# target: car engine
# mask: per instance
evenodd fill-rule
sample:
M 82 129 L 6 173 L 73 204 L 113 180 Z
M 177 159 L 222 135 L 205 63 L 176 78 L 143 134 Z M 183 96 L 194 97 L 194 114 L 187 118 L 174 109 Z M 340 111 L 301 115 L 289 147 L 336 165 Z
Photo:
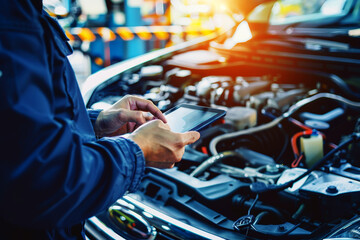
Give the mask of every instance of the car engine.
M 257 59 L 229 61 L 213 51 L 200 49 L 173 55 L 127 71 L 93 94 L 87 106 L 94 108 L 105 108 L 127 94 L 138 95 L 153 101 L 163 112 L 181 103 L 185 103 L 224 109 L 228 112 L 226 116 L 200 132 L 202 137 L 195 143 L 187 147 L 182 160 L 174 168 L 165 170 L 148 168 L 138 191 L 130 196 L 180 221 L 226 239 L 321 239 L 334 228 L 360 215 L 360 106 L 358 88 L 351 84 L 353 75 L 344 72 L 341 79 L 325 71 L 315 71 L 308 68 L 293 68 L 282 65 L 256 63 Z M 124 232 L 131 239 L 151 239 L 153 227 L 145 227 L 144 233 L 128 229 L 121 217 L 134 210 L 122 200 L 98 217 L 116 232 Z M 156 227 L 157 239 L 194 239 L 184 234 Z M 144 214 L 138 218 L 150 222 L 151 218 Z M 360 229 L 356 229 L 353 236 L 360 237 Z

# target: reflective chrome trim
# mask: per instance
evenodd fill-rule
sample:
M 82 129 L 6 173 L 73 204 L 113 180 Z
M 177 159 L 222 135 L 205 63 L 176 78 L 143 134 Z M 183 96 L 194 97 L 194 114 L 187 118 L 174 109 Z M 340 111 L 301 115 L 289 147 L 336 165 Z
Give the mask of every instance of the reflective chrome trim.
M 124 200 L 129 203 L 127 204 L 132 204 L 142 212 L 147 212 L 147 213 L 152 215 L 154 219 L 155 219 L 160 222 L 164 222 L 164 225 L 168 226 L 170 229 L 175 227 L 181 229 L 185 232 L 193 234 L 194 236 L 198 236 L 200 239 L 219 240 L 223 240 L 225 239 L 212 234 L 196 228 L 192 226 L 175 219 L 160 212 L 148 206 L 129 196 L 124 196 L 123 199 L 125 200 L 118 199 L 117 203 L 123 206 L 124 206 Z
M 87 221 L 91 223 L 93 227 L 94 226 L 97 227 L 97 228 L 102 231 L 99 233 L 104 234 L 110 239 L 119 240 L 127 240 L 116 233 L 111 229 L 108 227 L 103 223 L 96 217 L 93 217 L 89 219 Z

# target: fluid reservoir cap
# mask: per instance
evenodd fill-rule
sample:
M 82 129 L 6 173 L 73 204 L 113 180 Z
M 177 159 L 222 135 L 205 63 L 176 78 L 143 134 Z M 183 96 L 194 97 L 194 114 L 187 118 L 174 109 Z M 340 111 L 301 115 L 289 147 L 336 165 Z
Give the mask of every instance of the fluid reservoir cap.
M 226 115 L 224 119 L 225 119 L 225 123 L 229 123 L 234 125 L 238 130 L 249 128 L 250 128 L 256 125 L 257 121 L 257 113 L 255 109 L 242 107 L 233 107 L 228 110 Z
M 163 71 L 163 67 L 160 65 L 152 65 L 148 66 L 145 66 L 141 68 L 140 72 L 140 76 L 143 80 L 144 78 L 146 79 L 150 78 L 152 80 L 159 80 L 157 79 L 161 78 Z
M 178 78 L 187 78 L 191 76 L 191 71 L 189 70 L 181 70 L 177 72 L 176 75 Z
M 171 85 L 175 87 L 181 87 L 182 85 L 187 83 L 191 78 L 191 76 L 192 74 L 190 70 L 180 70 L 175 73 L 176 74 L 170 75 L 168 76 L 167 80 L 167 84 Z
M 218 88 L 219 88 L 222 83 L 232 81 L 232 78 L 228 76 L 207 76 L 203 78 L 202 79 L 197 85 L 197 89 L 196 94 L 198 97 L 209 97 L 209 95 L 212 90 Z M 216 85 L 218 86 L 215 88 L 214 87 Z
M 303 123 L 309 127 L 313 129 L 322 130 L 326 130 L 330 128 L 330 124 L 326 122 L 315 120 L 307 120 Z

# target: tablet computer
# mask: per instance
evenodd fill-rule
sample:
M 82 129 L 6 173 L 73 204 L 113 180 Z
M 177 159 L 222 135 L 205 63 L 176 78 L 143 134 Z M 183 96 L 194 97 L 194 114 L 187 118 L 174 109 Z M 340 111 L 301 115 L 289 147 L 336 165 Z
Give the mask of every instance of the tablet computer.
M 195 131 L 199 131 L 213 122 L 226 115 L 226 111 L 225 110 L 206 107 L 188 104 L 181 104 L 169 110 L 164 113 L 168 123 L 172 131 L 176 132 L 181 133 L 194 130 Z

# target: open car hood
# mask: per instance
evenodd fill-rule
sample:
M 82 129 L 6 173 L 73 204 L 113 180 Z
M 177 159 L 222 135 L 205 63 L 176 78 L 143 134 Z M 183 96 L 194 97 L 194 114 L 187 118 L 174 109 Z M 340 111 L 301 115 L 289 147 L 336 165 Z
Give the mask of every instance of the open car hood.
M 317 37 L 269 34 L 253 36 L 248 40 L 228 47 L 225 43 L 229 37 L 234 35 L 236 28 L 231 32 L 220 36 L 207 36 L 169 48 L 161 49 L 112 66 L 92 75 L 85 83 L 82 90 L 87 108 L 106 108 L 127 94 L 136 94 L 153 101 L 163 112 L 182 103 L 225 109 L 227 113 L 224 119 L 201 131 L 201 139 L 186 148 L 181 162 L 171 169 L 148 168 L 138 190 L 121 198 L 108 209 L 87 221 L 86 230 L 89 238 L 118 239 L 275 239 L 355 239 L 359 238 L 360 218 L 360 80 L 360 53 L 358 44 L 339 40 L 338 36 Z M 249 22 L 249 28 L 256 27 Z

